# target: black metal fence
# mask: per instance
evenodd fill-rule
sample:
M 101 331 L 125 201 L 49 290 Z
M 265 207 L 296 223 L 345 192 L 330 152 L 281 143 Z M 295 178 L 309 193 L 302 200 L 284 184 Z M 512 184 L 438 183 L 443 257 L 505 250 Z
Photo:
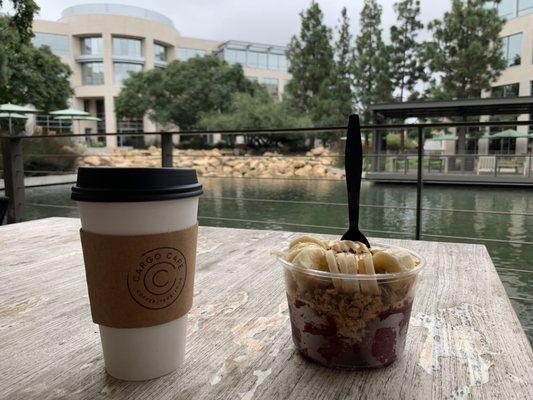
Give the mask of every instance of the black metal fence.
M 429 155 L 424 165 L 424 144 L 426 132 L 451 128 L 476 129 L 487 127 L 503 127 L 525 125 L 532 125 L 533 121 L 487 121 L 485 122 L 470 122 L 452 123 L 444 122 L 420 124 L 386 124 L 361 126 L 367 142 L 370 132 L 374 142 L 389 132 L 415 131 L 417 141 L 416 154 L 399 154 L 365 153 L 364 169 L 369 174 L 387 172 L 405 174 L 413 174 L 416 178 L 417 195 L 414 209 L 416 213 L 416 222 L 414 236 L 417 240 L 421 238 L 422 198 L 424 174 L 436 173 L 435 166 L 431 169 L 437 160 L 447 163 L 451 159 L 460 164 L 459 171 L 464 173 L 467 160 L 474 158 L 478 165 L 482 160 L 486 168 L 477 168 L 478 173 L 501 174 L 503 168 L 513 168 L 517 171 L 524 171 L 525 178 L 531 178 L 531 154 L 515 156 L 508 155 L 486 156 L 467 154 L 443 155 Z M 3 156 L 3 171 L 6 194 L 10 199 L 7 217 L 8 224 L 24 220 L 25 197 L 23 153 L 22 142 L 30 140 L 54 140 L 58 138 L 100 138 L 104 136 L 159 136 L 161 145 L 161 155 L 160 166 L 165 167 L 173 167 L 173 138 L 176 134 L 181 137 L 194 136 L 207 136 L 215 134 L 236 136 L 241 135 L 277 135 L 297 133 L 307 135 L 329 132 L 344 132 L 346 127 L 336 126 L 335 127 L 238 130 L 216 131 L 203 130 L 185 131 L 130 133 L 60 134 L 53 136 L 42 136 L 38 135 L 28 136 L 15 135 L 9 136 L 0 136 Z M 32 171 L 46 174 L 50 171 Z M 444 172 L 441 167 L 438 172 Z M 506 161 L 512 159 L 512 163 Z

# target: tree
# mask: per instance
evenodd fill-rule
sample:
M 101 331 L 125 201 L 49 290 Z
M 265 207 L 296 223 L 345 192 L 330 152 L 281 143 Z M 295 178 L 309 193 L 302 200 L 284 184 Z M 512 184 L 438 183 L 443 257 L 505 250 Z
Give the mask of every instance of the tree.
M 38 13 L 40 9 L 33 0 L 10 0 L 13 5 L 14 12 L 12 16 L 4 17 L 8 19 L 7 27 L 2 28 L 2 33 L 9 29 L 16 30 L 18 33 L 20 40 L 27 43 L 33 36 L 32 26 L 34 15 Z M 0 0 L 0 8 L 3 7 L 4 0 Z
M 430 71 L 434 77 L 430 82 L 430 86 L 427 92 L 427 97 L 435 99 L 456 99 L 480 97 L 482 91 L 490 89 L 491 85 L 499 76 L 506 65 L 502 50 L 503 44 L 499 36 L 504 22 L 498 15 L 495 7 L 487 7 L 487 0 L 453 0 L 451 11 L 445 13 L 442 20 L 435 20 L 429 23 L 428 27 L 433 34 L 433 40 L 427 43 L 425 50 L 425 58 Z M 465 153 L 465 129 L 458 129 L 458 153 Z
M 225 113 L 211 112 L 202 115 L 199 126 L 212 130 L 235 130 L 281 128 L 293 128 L 308 127 L 311 123 L 309 118 L 291 108 L 291 104 L 285 100 L 281 102 L 276 101 L 265 91 L 258 90 L 253 96 L 247 93 L 235 93 L 229 110 Z M 306 139 L 299 134 L 290 134 L 284 135 L 277 134 L 273 135 L 255 135 L 246 137 L 247 143 L 253 146 L 264 147 L 277 147 L 283 145 L 293 148 L 303 145 Z
M 367 109 L 370 104 L 381 102 L 390 101 L 392 96 L 392 87 L 388 69 L 388 56 L 386 47 L 382 39 L 381 17 L 382 11 L 381 6 L 377 4 L 376 0 L 365 0 L 364 4 L 360 17 L 360 32 L 356 39 L 353 67 L 355 89 L 359 105 L 361 115 L 364 122 L 370 122 L 371 116 Z
M 1 86 L 0 95 L 0 103 L 10 102 L 22 104 L 33 104 L 36 108 L 46 111 L 66 107 L 68 99 L 72 93 L 69 81 L 71 71 L 47 46 L 35 47 L 29 42 L 22 39 L 17 31 L 9 28 L 10 18 L 0 17 L 0 31 L 9 36 L 8 40 L 2 45 L 3 55 L 5 60 L 4 81 Z
M 352 89 L 352 78 L 351 68 L 353 51 L 351 45 L 352 37 L 349 30 L 349 19 L 345 6 L 341 11 L 341 18 L 337 33 L 338 38 L 335 44 L 335 54 L 334 69 L 332 70 L 329 78 L 325 79 L 320 89 L 319 95 L 314 97 L 312 101 L 314 104 L 312 108 L 315 115 L 315 124 L 319 126 L 329 126 L 342 125 L 347 123 L 348 117 L 352 112 L 354 103 Z M 326 141 L 332 139 L 332 133 L 321 135 L 322 139 Z
M 503 26 L 504 20 L 498 16 L 497 11 L 494 7 L 486 7 L 487 0 L 453 0 L 451 11 L 445 13 L 442 20 L 435 20 L 429 23 L 428 27 L 433 34 L 433 40 L 427 43 L 425 50 L 425 56 L 430 72 L 436 77 L 432 79 L 428 93 L 428 97 L 436 99 L 452 99 L 480 97 L 481 91 L 490 89 L 491 83 L 495 81 L 506 66 L 502 51 L 502 41 L 499 35 Z
M 0 90 L 7 84 L 8 76 L 8 64 L 9 55 L 16 51 L 18 47 L 23 44 L 27 44 L 33 35 L 32 26 L 34 16 L 40 9 L 33 0 L 12 0 L 13 8 L 13 14 L 9 16 L 1 13 L 2 18 L 2 22 L 0 26 Z M 0 0 L 0 10 L 4 4 L 4 0 Z
M 158 123 L 178 125 L 182 129 L 191 129 L 196 127 L 202 113 L 213 112 L 221 113 L 230 110 L 234 93 L 247 93 L 252 94 L 261 88 L 259 84 L 252 82 L 245 77 L 242 68 L 239 64 L 230 65 L 225 61 L 215 56 L 193 57 L 186 61 L 173 61 L 164 69 L 155 69 L 131 74 L 129 78 L 124 81 L 123 87 L 114 104 L 118 117 L 136 118 L 147 113 L 151 120 Z
M 425 26 L 419 21 L 420 9 L 420 0 L 400 0 L 393 5 L 396 13 L 396 24 L 391 27 L 390 32 L 391 44 L 386 48 L 390 58 L 390 75 L 393 87 L 397 92 L 396 99 L 401 102 L 409 95 L 410 99 L 416 98 L 417 94 L 414 90 L 416 85 L 424 76 L 424 63 L 421 58 L 422 46 L 417 40 L 418 33 Z
M 313 120 L 320 119 L 320 113 L 316 111 L 318 103 L 324 96 L 328 96 L 330 92 L 327 86 L 331 84 L 330 79 L 335 66 L 333 49 L 331 45 L 332 35 L 331 29 L 324 25 L 322 12 L 318 4 L 313 1 L 308 9 L 300 13 L 301 21 L 300 34 L 293 36 L 289 44 L 287 54 L 290 62 L 289 71 L 292 75 L 292 79 L 288 83 L 286 88 L 288 97 L 297 109 L 308 114 Z

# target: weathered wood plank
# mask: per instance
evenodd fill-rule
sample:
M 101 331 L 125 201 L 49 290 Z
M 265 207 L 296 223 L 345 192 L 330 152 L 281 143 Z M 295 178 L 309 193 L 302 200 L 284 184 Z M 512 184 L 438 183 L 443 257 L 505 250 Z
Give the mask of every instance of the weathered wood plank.
M 141 383 L 120 382 L 105 374 L 97 326 L 91 323 L 78 230 L 80 222 L 76 219 L 52 218 L 0 227 L 0 397 L 11 399 L 102 398 L 124 399 L 143 398 L 166 399 L 364 399 L 368 398 L 413 399 L 472 398 L 520 399 L 533 398 L 533 353 L 485 248 L 479 245 L 387 240 L 381 241 L 411 248 L 427 258 L 429 265 L 421 280 L 413 311 L 404 358 L 391 367 L 382 370 L 356 371 L 330 370 L 306 361 L 295 352 L 291 339 L 282 275 L 270 254 L 271 249 L 280 248 L 296 234 L 287 232 L 257 231 L 201 227 L 200 232 L 195 302 L 190 314 L 186 360 L 183 370 L 155 380 Z

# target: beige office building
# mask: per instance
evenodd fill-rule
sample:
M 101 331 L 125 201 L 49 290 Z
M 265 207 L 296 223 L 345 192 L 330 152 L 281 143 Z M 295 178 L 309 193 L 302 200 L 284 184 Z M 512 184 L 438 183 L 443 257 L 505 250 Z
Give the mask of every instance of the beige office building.
M 72 69 L 71 84 L 74 91 L 72 107 L 83 109 L 100 118 L 103 122 L 82 121 L 74 122 L 72 127 L 75 132 L 103 133 L 108 132 L 152 132 L 160 129 L 145 116 L 136 120 L 118 121 L 114 109 L 114 98 L 120 93 L 122 81 L 127 78 L 130 71 L 148 70 L 157 67 L 163 68 L 173 59 L 186 60 L 197 55 L 214 54 L 229 62 L 242 64 L 246 76 L 265 85 L 274 97 L 281 98 L 285 85 L 290 78 L 284 47 L 280 46 L 236 41 L 222 41 L 200 39 L 182 36 L 170 19 L 160 13 L 137 7 L 115 4 L 84 4 L 65 9 L 58 21 L 35 20 L 33 27 L 35 35 L 33 40 L 35 45 L 46 45 Z M 36 130 L 61 130 L 64 123 L 46 116 L 37 116 Z M 117 138 L 109 135 L 106 139 L 108 147 L 117 145 Z
M 508 66 L 503 72 L 497 81 L 493 84 L 490 92 L 484 94 L 484 96 L 500 97 L 533 96 L 533 0 L 502 0 L 497 6 L 499 15 L 507 20 L 501 33 L 504 46 L 504 54 Z M 516 140 L 512 139 L 510 144 L 512 153 L 523 154 L 527 152 L 528 138 L 517 138 Z M 486 139 L 480 139 L 480 153 L 498 152 L 499 142 Z M 518 126 L 517 131 L 522 132 L 533 131 L 533 127 L 523 126 Z M 519 115 L 518 120 L 526 120 L 533 119 L 533 115 Z

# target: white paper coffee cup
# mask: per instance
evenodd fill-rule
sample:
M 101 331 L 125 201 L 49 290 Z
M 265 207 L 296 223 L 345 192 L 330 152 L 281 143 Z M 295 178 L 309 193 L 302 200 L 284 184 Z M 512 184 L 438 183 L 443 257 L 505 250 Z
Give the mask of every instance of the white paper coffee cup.
M 77 186 L 73 188 L 72 198 L 78 202 L 81 221 L 83 231 L 106 235 L 146 235 L 180 231 L 195 225 L 197 221 L 198 197 L 202 192 L 202 187 L 198 182 L 194 170 L 157 168 L 79 168 Z M 187 326 L 187 313 L 179 318 L 163 324 L 140 328 L 129 328 L 125 329 L 99 325 L 106 370 L 112 376 L 119 379 L 135 381 L 151 379 L 170 373 L 182 365 L 184 360 Z

